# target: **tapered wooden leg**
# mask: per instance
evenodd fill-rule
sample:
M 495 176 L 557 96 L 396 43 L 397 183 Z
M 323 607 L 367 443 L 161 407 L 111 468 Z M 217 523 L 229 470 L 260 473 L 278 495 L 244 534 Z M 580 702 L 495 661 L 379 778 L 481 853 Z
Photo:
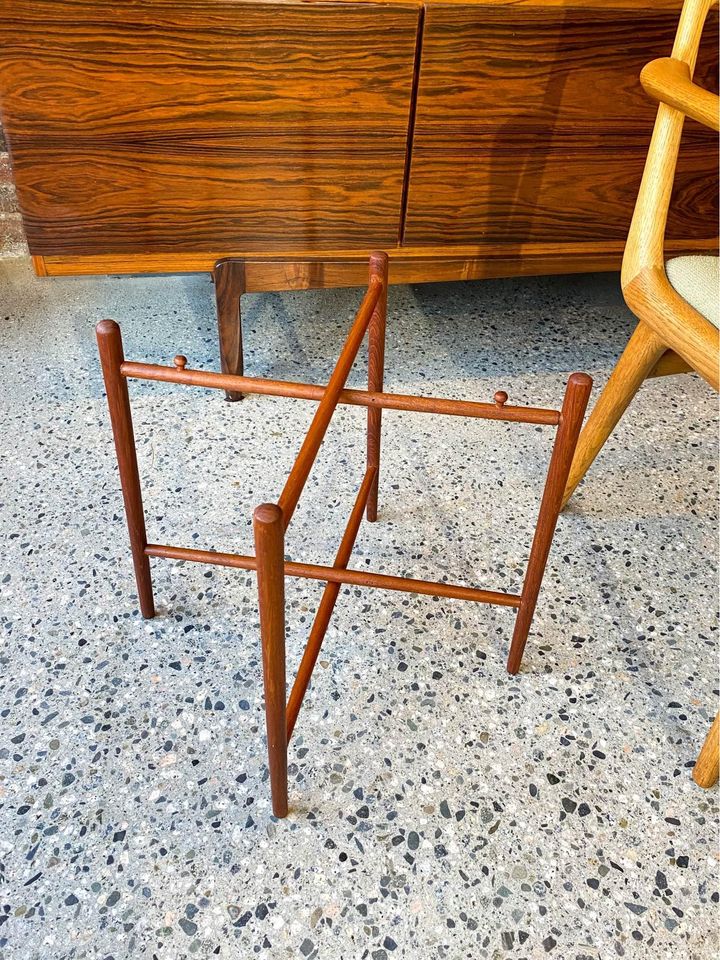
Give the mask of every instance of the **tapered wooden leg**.
M 141 611 L 144 618 L 153 618 L 155 613 L 149 560 L 145 553 L 147 540 L 127 381 L 120 371 L 124 356 L 120 327 L 113 320 L 103 320 L 96 326 L 96 334 L 105 385 L 123 496 L 128 530 Z
M 568 381 L 552 453 L 521 597 L 507 667 L 511 674 L 517 673 L 520 667 L 529 629 L 533 616 L 561 505 L 561 501 L 592 386 L 592 379 L 585 373 L 573 373 Z
M 284 566 L 284 525 L 282 510 L 276 504 L 262 504 L 255 509 L 253 523 L 256 554 L 263 666 L 268 755 L 271 785 L 273 814 L 278 817 L 286 817 L 288 810 L 287 769 L 286 696 Z
M 368 330 L 368 390 L 372 392 L 383 392 L 388 285 L 388 258 L 386 253 L 373 253 L 370 259 L 370 276 L 378 276 L 383 280 L 384 289 L 372 316 Z M 368 499 L 366 515 L 369 522 L 377 521 L 378 492 L 381 445 L 381 431 L 382 409 L 378 407 L 369 407 L 367 414 L 367 468 L 374 467 L 375 471 L 372 488 Z
M 709 788 L 718 782 L 719 776 L 720 717 L 720 712 L 715 718 L 701 750 L 693 770 L 693 778 L 698 785 L 704 788 Z
M 220 261 L 215 265 L 214 276 L 221 369 L 223 373 L 242 376 L 244 371 L 241 314 L 241 297 L 245 290 L 245 265 L 241 260 Z M 226 400 L 231 401 L 241 400 L 243 396 L 242 392 L 226 391 Z
M 614 369 L 609 380 L 597 401 L 580 436 L 562 500 L 562 507 L 566 504 L 620 419 L 641 385 L 656 365 L 667 348 L 646 324 L 639 323 Z

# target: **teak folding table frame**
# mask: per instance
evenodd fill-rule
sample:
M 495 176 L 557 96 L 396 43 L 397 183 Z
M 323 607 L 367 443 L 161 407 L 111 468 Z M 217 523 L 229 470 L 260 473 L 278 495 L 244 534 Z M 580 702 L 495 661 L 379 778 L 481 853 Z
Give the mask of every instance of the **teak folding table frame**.
M 497 391 L 494 404 L 404 395 L 383 392 L 384 356 L 387 298 L 387 255 L 374 252 L 369 261 L 369 285 L 327 386 L 271 380 L 187 369 L 185 357 L 176 356 L 173 367 L 125 361 L 119 325 L 104 319 L 96 330 L 118 462 L 141 611 L 147 619 L 155 615 L 149 558 L 162 557 L 257 571 L 262 648 L 267 737 L 273 813 L 280 818 L 287 814 L 287 743 L 292 734 L 342 583 L 509 606 L 518 609 L 507 668 L 514 675 L 519 669 L 560 508 L 563 493 L 592 383 L 590 376 L 579 372 L 569 376 L 561 411 L 507 405 L 507 393 Z M 520 595 L 355 570 L 348 566 L 364 511 L 371 522 L 377 519 L 378 479 L 380 462 L 381 418 L 383 408 L 555 426 L 557 430 L 523 587 Z M 248 556 L 148 543 L 146 533 L 127 382 L 130 377 L 226 390 L 235 395 L 252 393 L 312 400 L 319 405 L 277 503 L 265 503 L 255 508 L 253 520 L 256 555 Z M 338 403 L 367 407 L 367 457 L 365 473 L 332 567 L 284 560 L 285 534 Z M 286 576 L 324 581 L 326 585 L 289 698 L 286 704 L 285 610 L 284 581 Z M 367 331 L 369 335 L 368 390 L 346 389 L 344 385 Z

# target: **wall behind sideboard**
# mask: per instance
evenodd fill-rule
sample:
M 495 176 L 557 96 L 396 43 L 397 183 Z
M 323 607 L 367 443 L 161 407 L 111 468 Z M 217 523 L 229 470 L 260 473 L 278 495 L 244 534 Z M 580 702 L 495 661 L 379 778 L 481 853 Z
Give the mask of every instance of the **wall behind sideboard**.
M 7 258 L 27 255 L 28 252 L 19 211 L 8 152 L 1 125 L 0 127 L 0 258 Z

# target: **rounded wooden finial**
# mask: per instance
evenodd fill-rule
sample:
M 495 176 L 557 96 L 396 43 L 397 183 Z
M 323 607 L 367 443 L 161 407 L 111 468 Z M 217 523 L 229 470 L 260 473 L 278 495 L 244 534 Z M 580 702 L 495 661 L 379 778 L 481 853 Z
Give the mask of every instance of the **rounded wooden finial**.
M 508 395 L 505 391 L 499 390 L 495 392 L 494 397 L 495 404 L 499 407 L 503 407 L 508 399 Z
M 257 506 L 254 511 L 253 516 L 254 525 L 266 526 L 276 524 L 282 524 L 283 518 L 283 514 L 281 509 L 276 503 L 265 503 Z
M 187 358 L 183 355 L 177 355 L 174 359 L 174 366 L 180 371 L 184 370 L 187 364 Z

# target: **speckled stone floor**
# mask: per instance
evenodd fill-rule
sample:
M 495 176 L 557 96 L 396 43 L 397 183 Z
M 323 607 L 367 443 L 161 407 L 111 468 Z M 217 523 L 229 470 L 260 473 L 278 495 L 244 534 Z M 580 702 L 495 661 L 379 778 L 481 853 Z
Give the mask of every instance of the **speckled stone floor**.
M 514 613 L 508 609 L 344 588 L 290 751 L 291 816 L 279 822 L 270 813 L 254 579 L 237 571 L 160 561 L 153 563 L 158 617 L 145 623 L 139 615 L 92 325 L 106 315 L 122 322 L 128 357 L 164 362 L 184 351 L 193 366 L 217 367 L 212 290 L 208 277 L 36 280 L 25 261 L 0 263 L 2 629 L 0 831 L 0 956 L 5 960 L 252 958 L 472 960 L 476 958 L 712 958 L 717 951 L 718 791 L 702 792 L 691 780 L 691 767 L 717 703 L 717 399 L 696 376 L 649 383 L 560 521 L 522 671 L 510 678 L 504 667 Z M 400 574 L 441 577 L 517 591 L 524 571 L 552 430 L 386 413 L 380 523 L 361 530 L 353 564 Z M 586 368 L 602 385 L 632 326 L 613 275 L 393 288 L 390 296 L 387 388 L 488 400 L 501 387 L 518 403 L 557 404 L 568 372 Z M 150 538 L 237 551 L 250 548 L 252 506 L 277 496 L 314 406 L 297 401 L 255 398 L 231 406 L 213 392 L 137 383 L 132 389 Z M 247 297 L 244 316 L 249 373 L 323 382 L 360 296 L 355 290 Z M 363 411 L 340 409 L 287 538 L 291 557 L 330 562 L 359 481 L 364 454 Z M 321 589 L 316 583 L 289 581 L 289 669 L 297 662 Z M 364 359 L 351 379 L 362 384 Z

